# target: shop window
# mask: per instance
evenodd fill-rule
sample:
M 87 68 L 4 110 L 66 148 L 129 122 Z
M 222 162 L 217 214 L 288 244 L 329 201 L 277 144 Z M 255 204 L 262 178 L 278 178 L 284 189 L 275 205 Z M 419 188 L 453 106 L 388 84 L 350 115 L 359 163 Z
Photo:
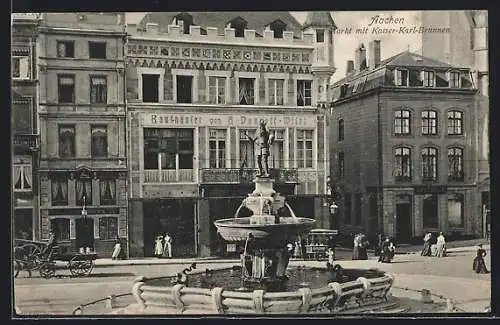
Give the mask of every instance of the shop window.
M 447 199 L 448 203 L 448 223 L 449 227 L 454 228 L 464 228 L 464 198 L 463 194 L 449 194 Z
M 112 178 L 106 179 L 105 177 L 104 179 L 100 179 L 99 183 L 100 191 L 100 204 L 103 205 L 115 205 L 116 203 L 116 179 Z
M 394 172 L 394 176 L 397 181 L 411 181 L 412 178 L 411 173 L 412 168 L 411 165 L 411 148 L 405 147 L 399 147 L 395 149 L 395 159 Z
M 107 103 L 107 80 L 106 76 L 91 76 L 90 79 L 91 86 L 90 97 L 90 102 L 93 104 L 103 104 Z
M 58 41 L 57 44 L 57 56 L 60 58 L 73 58 L 74 56 L 74 41 Z
M 225 104 L 226 94 L 226 77 L 220 77 L 210 76 L 209 79 L 209 102 L 212 104 Z
M 145 102 L 158 103 L 159 101 L 159 79 L 160 75 L 158 74 L 142 74 L 142 101 Z
M 74 103 L 75 99 L 75 80 L 74 75 L 59 75 L 58 78 L 58 102 L 61 103 Z
M 106 240 L 111 240 L 115 239 L 118 235 L 118 218 L 116 217 L 100 217 L 99 220 L 99 239 Z
M 57 242 L 62 241 L 69 241 L 70 239 L 70 220 L 67 218 L 57 218 L 51 220 L 51 231 L 54 232 L 55 237 Z
M 283 105 L 284 103 L 284 80 L 278 79 L 269 79 L 268 82 L 268 101 L 269 105 Z
M 460 181 L 464 180 L 463 157 L 463 149 L 457 147 L 453 147 L 448 149 L 448 181 Z
M 411 113 L 409 110 L 403 109 L 402 110 L 398 110 L 394 112 L 394 131 L 396 135 L 407 135 L 411 134 Z
M 448 127 L 448 135 L 462 135 L 463 131 L 463 113 L 459 111 L 450 111 L 447 113 Z
M 75 157 L 75 125 L 59 125 L 59 156 L 62 158 Z
M 209 168 L 226 168 L 226 130 L 222 129 L 209 129 Z
M 423 216 L 422 214 L 423 222 L 423 228 L 438 228 L 438 198 L 436 194 L 425 194 L 423 201 Z
M 15 191 L 28 191 L 32 189 L 33 182 L 32 175 L 32 168 L 31 164 L 13 164 L 13 182 Z
M 107 133 L 107 125 L 91 125 L 91 151 L 92 157 L 107 157 L 108 152 Z
M 438 173 L 437 162 L 438 162 L 437 149 L 435 148 L 428 147 L 422 149 L 422 177 L 424 181 L 437 181 L 438 177 Z
M 437 111 L 427 110 L 421 113 L 422 127 L 422 135 L 436 135 L 437 133 Z
M 91 42 L 93 41 L 89 42 L 89 58 L 98 59 L 106 59 L 106 42 Z
M 297 168 L 313 168 L 313 130 L 297 130 Z
M 57 206 L 68 205 L 68 179 L 66 175 L 62 174 L 55 174 L 51 176 L 51 189 L 52 195 L 51 202 L 52 206 Z
M 177 98 L 177 103 L 192 103 L 192 94 L 193 80 L 193 76 L 176 75 L 176 84 L 177 90 L 176 88 Z
M 312 86 L 312 82 L 309 80 L 297 80 L 297 106 L 311 106 L 312 100 L 312 91 L 311 93 Z
M 254 90 L 255 78 L 239 78 L 239 101 L 240 105 L 254 105 Z

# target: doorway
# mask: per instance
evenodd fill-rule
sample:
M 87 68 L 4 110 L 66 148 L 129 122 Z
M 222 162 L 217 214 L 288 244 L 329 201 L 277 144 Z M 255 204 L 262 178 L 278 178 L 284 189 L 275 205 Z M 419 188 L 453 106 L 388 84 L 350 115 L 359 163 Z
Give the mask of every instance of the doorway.
M 396 199 L 396 239 L 397 243 L 407 244 L 411 243 L 412 230 L 411 205 L 411 195 L 398 195 Z
M 75 242 L 76 244 L 76 248 L 78 251 L 80 247 L 88 247 L 94 250 L 94 220 L 91 218 L 80 218 L 76 220 L 75 226 L 76 238 Z

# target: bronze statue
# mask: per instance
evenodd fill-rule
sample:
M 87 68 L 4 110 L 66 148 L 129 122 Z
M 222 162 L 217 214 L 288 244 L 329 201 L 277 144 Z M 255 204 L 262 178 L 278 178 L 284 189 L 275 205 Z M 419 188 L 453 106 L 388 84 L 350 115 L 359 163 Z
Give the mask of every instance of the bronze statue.
M 251 138 L 245 131 L 245 134 L 250 141 L 256 145 L 256 152 L 257 160 L 259 171 L 259 177 L 269 177 L 269 171 L 268 160 L 270 152 L 270 147 L 274 139 L 274 135 L 271 135 L 266 128 L 266 122 L 260 120 L 260 125 L 255 138 Z

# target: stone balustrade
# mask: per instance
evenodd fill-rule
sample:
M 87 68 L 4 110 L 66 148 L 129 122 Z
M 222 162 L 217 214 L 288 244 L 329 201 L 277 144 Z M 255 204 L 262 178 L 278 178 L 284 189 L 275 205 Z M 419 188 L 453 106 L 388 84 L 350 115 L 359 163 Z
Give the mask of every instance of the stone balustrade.
M 137 280 L 133 287 L 132 293 L 138 304 L 133 308 L 128 308 L 128 313 L 141 314 L 263 314 L 272 313 L 286 314 L 324 312 L 327 305 L 330 312 L 354 312 L 356 309 L 383 303 L 387 300 L 389 291 L 395 278 L 388 273 L 382 276 L 368 279 L 361 277 L 353 281 L 342 283 L 333 282 L 324 287 L 316 289 L 304 288 L 291 292 L 267 292 L 263 290 L 255 290 L 251 292 L 245 292 L 226 290 L 220 287 L 216 287 L 211 289 L 190 287 L 180 284 L 172 286 L 159 286 L 147 284 L 152 280 L 142 277 Z

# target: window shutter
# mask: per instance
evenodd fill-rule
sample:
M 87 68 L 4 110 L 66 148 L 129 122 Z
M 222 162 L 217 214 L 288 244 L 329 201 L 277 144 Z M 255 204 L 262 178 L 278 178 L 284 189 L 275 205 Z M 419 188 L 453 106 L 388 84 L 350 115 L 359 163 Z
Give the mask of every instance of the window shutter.
M 20 74 L 20 78 L 29 78 L 29 58 L 27 57 L 21 57 L 19 61 Z

